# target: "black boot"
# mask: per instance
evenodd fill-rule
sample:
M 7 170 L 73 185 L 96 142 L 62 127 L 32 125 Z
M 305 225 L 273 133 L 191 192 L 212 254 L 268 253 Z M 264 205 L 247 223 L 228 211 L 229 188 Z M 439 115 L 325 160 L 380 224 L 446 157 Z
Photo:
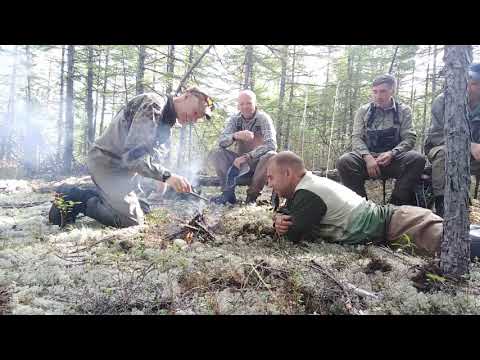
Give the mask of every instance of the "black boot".
M 88 189 L 84 190 L 79 188 L 67 186 L 59 189 L 56 195 L 49 212 L 49 223 L 63 227 L 67 224 L 74 223 L 77 216 L 81 213 L 85 214 L 87 205 L 87 202 L 91 197 L 98 196 L 98 191 Z
M 142 199 L 139 199 L 139 203 L 141 208 L 144 213 L 145 214 L 149 214 L 151 211 L 150 204 L 146 201 Z
M 387 202 L 393 205 L 400 206 L 405 205 L 414 206 L 418 206 L 415 196 L 416 195 L 412 192 L 409 196 L 409 198 L 407 199 L 402 199 L 398 197 L 394 194 L 392 194 L 389 201 Z
M 436 197 L 435 198 L 435 211 L 437 215 L 443 218 L 444 214 L 444 196 L 438 196 Z
M 227 203 L 234 204 L 236 203 L 236 199 L 235 192 L 233 191 L 225 191 L 220 195 L 216 196 L 210 199 L 213 203 L 219 204 L 223 205 Z
M 398 206 L 405 205 L 406 205 L 406 202 L 400 199 L 393 195 L 392 195 L 389 200 L 388 203 L 394 205 Z
M 257 199 L 259 195 L 258 193 L 254 193 L 250 194 L 247 194 L 246 200 L 246 204 L 255 204 Z

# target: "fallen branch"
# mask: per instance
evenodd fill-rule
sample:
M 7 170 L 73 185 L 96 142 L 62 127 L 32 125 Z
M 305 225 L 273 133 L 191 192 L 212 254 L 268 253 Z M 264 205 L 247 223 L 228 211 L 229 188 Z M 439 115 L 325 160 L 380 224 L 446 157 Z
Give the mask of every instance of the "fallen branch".
M 351 290 L 357 295 L 361 297 L 368 297 L 378 300 L 382 299 L 380 298 L 382 297 L 378 295 L 365 290 L 357 287 L 350 283 L 346 283 L 345 286 L 350 290 Z
M 343 283 L 338 280 L 326 270 L 318 263 L 314 260 L 312 258 L 311 263 L 315 266 L 309 266 L 312 268 L 319 271 L 328 277 L 333 281 L 346 293 L 346 289 L 350 290 L 357 295 L 364 298 L 366 297 L 370 297 L 375 299 L 378 300 L 381 298 L 379 295 L 375 294 L 363 289 L 359 288 L 352 284 L 347 282 Z
M 17 208 L 24 208 L 38 206 L 46 203 L 48 200 L 46 201 L 41 201 L 26 203 L 22 203 L 16 204 L 8 203 L 0 204 L 0 208 L 8 209 Z
M 84 257 L 82 257 L 82 260 L 78 261 L 63 257 L 55 253 L 54 254 L 55 256 L 62 260 L 72 263 L 76 265 L 81 265 L 86 263 L 86 261 Z M 73 257 L 76 258 L 78 257 Z

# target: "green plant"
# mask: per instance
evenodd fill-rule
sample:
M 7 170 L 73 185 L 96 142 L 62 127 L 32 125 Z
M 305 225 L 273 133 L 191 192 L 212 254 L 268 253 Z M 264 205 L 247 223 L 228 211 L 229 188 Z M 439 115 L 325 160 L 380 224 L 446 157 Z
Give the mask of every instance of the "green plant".
M 67 215 L 72 212 L 74 206 L 78 204 L 81 204 L 81 202 L 74 201 L 70 200 L 65 200 L 63 196 L 58 194 L 57 194 L 54 199 L 53 203 L 60 211 L 61 218 L 61 222 L 60 227 L 64 227 L 66 224 Z
M 410 252 L 411 255 L 415 255 L 415 250 L 416 246 L 409 235 L 405 234 L 403 234 L 393 242 L 392 243 L 391 245 L 395 246 L 403 250 Z

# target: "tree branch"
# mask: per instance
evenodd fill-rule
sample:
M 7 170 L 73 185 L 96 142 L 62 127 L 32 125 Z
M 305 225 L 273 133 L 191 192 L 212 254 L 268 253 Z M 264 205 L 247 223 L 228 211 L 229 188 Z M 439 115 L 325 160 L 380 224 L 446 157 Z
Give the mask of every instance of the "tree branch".
M 192 72 L 199 64 L 204 57 L 210 50 L 213 46 L 214 45 L 209 45 L 206 50 L 202 53 L 192 66 L 190 67 L 181 80 L 175 92 L 175 94 L 178 94 L 184 85 L 184 84 Z

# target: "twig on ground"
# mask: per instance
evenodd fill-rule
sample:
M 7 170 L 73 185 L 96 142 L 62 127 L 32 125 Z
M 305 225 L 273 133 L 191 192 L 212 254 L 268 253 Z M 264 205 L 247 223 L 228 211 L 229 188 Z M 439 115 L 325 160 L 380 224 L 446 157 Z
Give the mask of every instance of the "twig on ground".
M 351 290 L 352 292 L 361 297 L 370 297 L 378 300 L 378 299 L 382 298 L 379 295 L 375 294 L 363 289 L 359 288 L 352 284 L 347 282 L 343 283 L 338 280 L 326 270 L 318 263 L 314 260 L 312 258 L 311 263 L 315 265 L 311 267 L 321 272 L 332 280 L 340 287 L 346 292 L 347 289 Z
M 24 208 L 38 206 L 44 204 L 48 202 L 48 199 L 47 201 L 43 201 L 31 202 L 15 204 L 9 203 L 0 204 L 0 208 L 8 209 L 17 208 Z

